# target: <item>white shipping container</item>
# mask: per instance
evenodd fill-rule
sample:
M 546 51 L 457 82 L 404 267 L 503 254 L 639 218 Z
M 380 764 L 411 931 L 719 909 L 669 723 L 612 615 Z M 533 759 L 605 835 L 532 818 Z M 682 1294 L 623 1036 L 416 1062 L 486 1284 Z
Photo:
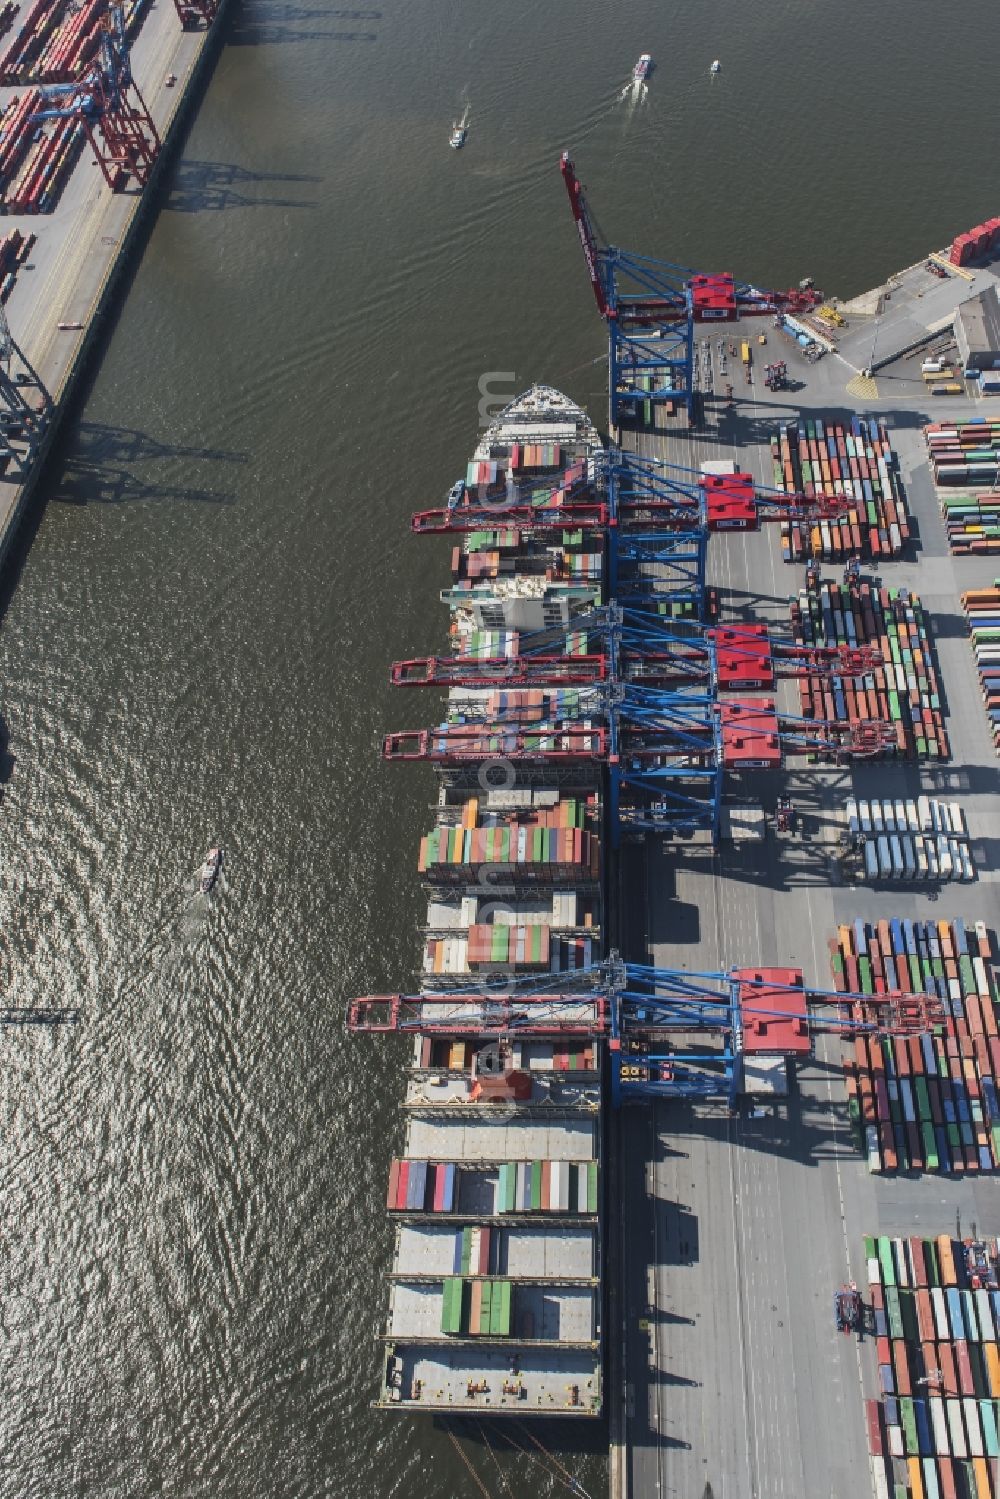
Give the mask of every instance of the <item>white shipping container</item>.
M 902 1428 L 898 1425 L 887 1426 L 887 1434 L 889 1450 L 892 1456 L 901 1458 L 904 1456 Z
M 982 1431 L 979 1416 L 977 1401 L 971 1397 L 965 1397 L 962 1402 L 964 1410 L 969 1449 L 970 1454 L 974 1457 L 984 1457 L 984 1447 Z
M 867 801 L 861 801 L 858 805 L 861 831 L 867 835 L 871 833 L 872 829 L 872 821 L 870 805 Z
M 914 840 L 915 853 L 917 864 L 917 878 L 922 881 L 928 879 L 929 868 L 923 836 L 919 835 Z
M 865 873 L 868 880 L 873 881 L 879 879 L 879 870 L 877 848 L 873 841 L 869 840 L 864 846 Z
M 877 1127 L 869 1124 L 866 1128 L 866 1142 L 867 1168 L 870 1173 L 878 1173 L 881 1169 Z
M 975 879 L 975 869 L 968 844 L 964 843 L 960 844 L 962 864 L 962 877 L 963 881 L 970 882 Z
M 927 796 L 923 795 L 918 798 L 917 804 L 920 827 L 920 831 L 930 831 L 932 827 L 930 806 L 930 802 Z
M 891 878 L 892 868 L 888 836 L 882 835 L 877 838 L 877 846 L 880 876 L 884 879 Z
M 913 882 L 917 876 L 916 860 L 913 845 L 913 839 L 909 836 L 904 836 L 901 841 L 906 880 Z
M 871 804 L 871 810 L 873 829 L 877 835 L 885 832 L 885 826 L 883 816 L 881 802 L 873 800 Z
M 925 844 L 929 867 L 929 877 L 933 880 L 938 880 L 940 873 L 938 863 L 935 840 L 933 836 L 925 840 Z
M 964 811 L 958 802 L 951 802 L 949 806 L 953 833 L 957 836 L 962 837 L 967 837 L 967 826 Z
M 908 820 L 904 801 L 901 799 L 897 799 L 894 805 L 894 812 L 897 832 L 905 832 L 908 828 Z
M 944 834 L 939 834 L 937 841 L 937 858 L 941 879 L 951 879 L 953 874 L 951 857 L 947 838 Z
M 968 1450 L 962 1416 L 961 1401 L 957 1399 L 950 1399 L 945 1402 L 953 1456 L 965 1459 L 968 1455 Z
M 951 1331 L 947 1313 L 947 1304 L 943 1289 L 939 1287 L 933 1287 L 930 1292 L 938 1342 L 951 1342 Z
M 947 1420 L 944 1407 L 943 1398 L 931 1396 L 929 1400 L 930 1414 L 936 1455 L 949 1457 L 951 1452 Z
M 941 831 L 946 834 L 949 834 L 953 831 L 951 823 L 951 819 L 948 804 L 941 802 L 938 805 L 941 827 Z
M 895 834 L 891 836 L 889 841 L 892 864 L 893 877 L 899 881 L 903 878 L 904 870 L 901 846 L 899 837 Z
M 994 1342 L 998 1339 L 993 1313 L 992 1301 L 989 1292 L 983 1289 L 979 1289 L 974 1292 L 981 1342 Z
M 847 821 L 849 830 L 853 836 L 857 836 L 860 826 L 857 803 L 853 798 L 849 798 L 847 804 Z

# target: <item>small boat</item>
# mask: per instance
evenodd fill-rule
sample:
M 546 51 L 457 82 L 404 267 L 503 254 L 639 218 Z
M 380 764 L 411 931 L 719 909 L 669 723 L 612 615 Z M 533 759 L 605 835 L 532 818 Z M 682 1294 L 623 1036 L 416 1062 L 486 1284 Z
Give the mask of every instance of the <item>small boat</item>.
M 224 850 L 220 847 L 214 847 L 209 850 L 200 872 L 200 893 L 207 893 L 211 891 L 215 884 L 221 871 L 224 859 Z
M 652 66 L 652 59 L 650 54 L 642 54 L 634 67 L 633 74 L 634 81 L 641 81 L 646 78 Z
M 714 60 L 711 65 L 710 72 L 714 75 L 721 72 L 721 62 L 718 60 Z
M 467 128 L 462 126 L 454 126 L 449 139 L 449 144 L 452 149 L 457 150 L 463 147 L 467 138 Z

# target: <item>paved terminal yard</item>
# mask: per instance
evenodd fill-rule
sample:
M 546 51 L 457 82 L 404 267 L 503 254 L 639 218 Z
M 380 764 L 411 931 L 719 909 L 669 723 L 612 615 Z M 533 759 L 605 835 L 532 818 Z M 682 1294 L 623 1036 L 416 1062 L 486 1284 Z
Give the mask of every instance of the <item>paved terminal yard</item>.
M 849 1136 L 839 1039 L 820 1039 L 814 1060 L 799 1070 L 788 1100 L 731 1119 L 724 1106 L 663 1104 L 627 1111 L 621 1133 L 625 1317 L 623 1390 L 630 1493 L 687 1499 L 858 1499 L 871 1492 L 863 1398 L 873 1394 L 855 1341 L 835 1332 L 832 1293 L 849 1278 L 865 1286 L 864 1233 L 998 1232 L 996 1181 L 989 1177 L 870 1177 Z M 738 360 L 720 377 L 712 329 L 712 388 L 735 387 L 735 409 L 709 395 L 703 429 L 689 434 L 667 420 L 662 431 L 623 432 L 624 445 L 696 469 L 706 460 L 730 458 L 766 487 L 772 484 L 769 438 L 781 422 L 803 415 L 846 421 L 859 412 L 886 420 L 901 467 L 917 538 L 901 559 L 874 565 L 885 585 L 914 587 L 925 603 L 945 698 L 951 758 L 944 763 L 910 762 L 822 768 L 793 759 L 781 773 L 755 772 L 726 779 L 731 800 L 757 799 L 769 816 L 766 840 L 712 850 L 654 840 L 626 855 L 622 879 L 649 892 L 646 914 L 625 900 L 635 931 L 626 937 L 628 958 L 702 971 L 757 964 L 801 966 L 808 986 L 833 988 L 827 944 L 839 921 L 887 917 L 984 919 L 996 928 L 1000 820 L 995 759 L 959 594 L 993 582 L 996 560 L 950 557 L 920 435 L 925 421 L 983 415 L 989 403 L 929 397 L 919 376 L 920 352 L 879 371 L 859 401 L 857 371 L 834 353 L 811 365 L 769 325 L 726 328 L 726 340 L 753 340 L 754 380 L 748 386 Z M 973 884 L 873 887 L 852 884 L 835 851 L 847 796 L 912 798 L 921 793 L 960 800 L 967 814 L 977 878 Z M 804 584 L 804 566 L 782 563 L 777 523 L 753 533 L 716 534 L 709 539 L 709 582 L 720 590 L 723 620 L 767 619 L 788 627 L 788 600 Z M 771 817 L 779 791 L 793 796 L 801 825 L 793 836 L 776 836 Z M 772 393 L 763 386 L 763 363 L 775 357 L 787 361 L 791 389 Z M 781 683 L 778 704 L 798 713 L 796 684 Z M 826 565 L 822 575 L 840 581 L 840 567 Z M 869 1382 L 875 1359 L 864 1358 Z
M 2 216 L 0 233 L 16 229 L 38 237 L 26 267 L 20 269 L 6 309 L 12 337 L 58 407 L 64 402 L 110 280 L 119 266 L 140 211 L 148 206 L 133 185 L 128 192 L 113 194 L 109 188 L 86 142 L 52 214 Z M 133 74 L 162 140 L 166 139 L 186 99 L 186 92 L 211 37 L 203 30 L 183 32 L 174 4 L 159 0 L 148 12 L 131 50 Z M 38 466 L 24 486 L 12 472 L 0 479 L 0 561 L 4 559 Z M 6 104 L 15 90 L 0 88 L 0 103 Z M 80 329 L 60 330 L 59 323 L 82 324 Z M 177 79 L 173 86 L 166 83 L 171 74 Z

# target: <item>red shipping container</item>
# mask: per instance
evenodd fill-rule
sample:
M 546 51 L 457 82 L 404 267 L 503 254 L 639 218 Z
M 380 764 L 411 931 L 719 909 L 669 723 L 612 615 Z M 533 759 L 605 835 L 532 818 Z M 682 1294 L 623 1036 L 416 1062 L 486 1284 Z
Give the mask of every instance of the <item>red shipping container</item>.
M 387 1197 L 387 1208 L 391 1210 L 395 1208 L 397 1204 L 398 1190 L 398 1180 L 400 1172 L 400 1164 L 398 1160 L 393 1160 L 390 1169 Z

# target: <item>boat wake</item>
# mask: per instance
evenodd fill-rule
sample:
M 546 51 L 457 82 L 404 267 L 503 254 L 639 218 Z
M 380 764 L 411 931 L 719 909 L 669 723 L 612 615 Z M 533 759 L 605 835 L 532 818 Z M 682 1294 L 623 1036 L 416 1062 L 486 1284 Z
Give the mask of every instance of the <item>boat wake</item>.
M 619 96 L 619 102 L 625 104 L 627 117 L 631 115 L 648 100 L 648 86 L 644 81 L 631 78 Z

